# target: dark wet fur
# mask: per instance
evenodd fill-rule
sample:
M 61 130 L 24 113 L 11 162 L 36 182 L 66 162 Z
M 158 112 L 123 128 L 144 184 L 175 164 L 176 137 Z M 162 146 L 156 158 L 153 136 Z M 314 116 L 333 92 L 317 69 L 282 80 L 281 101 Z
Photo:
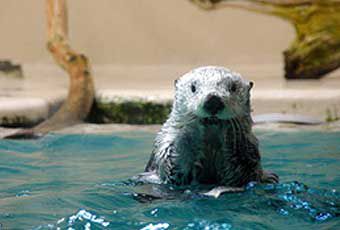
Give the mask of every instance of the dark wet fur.
M 225 146 L 229 146 L 229 153 L 223 153 L 224 159 L 214 159 L 214 153 L 221 154 L 221 148 L 222 144 L 215 140 L 209 133 L 204 135 L 208 136 L 204 138 L 203 151 L 209 154 L 209 157 L 201 162 L 202 166 L 196 168 L 196 174 L 189 173 L 184 179 L 182 174 L 177 172 L 178 168 L 177 169 L 174 162 L 175 144 L 170 144 L 166 149 L 168 157 L 164 166 L 167 173 L 170 184 L 179 185 L 183 184 L 178 182 L 184 181 L 184 184 L 190 184 L 195 177 L 200 184 L 208 184 L 223 185 L 235 187 L 241 187 L 252 181 L 268 183 L 278 183 L 278 175 L 263 171 L 260 163 L 261 160 L 258 148 L 258 143 L 256 138 L 251 131 L 251 120 L 245 118 L 242 120 L 235 118 L 227 121 L 223 121 L 216 119 L 203 119 L 199 122 L 205 126 L 207 130 L 212 129 L 217 129 L 216 133 L 219 135 L 224 135 L 223 140 L 227 142 Z M 155 170 L 156 166 L 152 155 L 145 170 L 149 172 Z M 224 130 L 224 133 L 219 134 L 219 129 Z M 193 140 L 187 140 L 187 143 L 191 143 Z M 219 163 L 221 165 L 215 165 Z
M 150 159 L 144 171 L 156 174 L 160 179 L 161 183 L 176 185 L 209 184 L 218 186 L 241 187 L 252 181 L 263 183 L 277 183 L 279 178 L 276 174 L 267 172 L 262 169 L 258 142 L 252 130 L 252 125 L 250 101 L 250 91 L 253 84 L 244 80 L 240 76 L 222 67 L 208 67 L 197 68 L 181 78 L 176 84 L 176 91 L 174 103 L 170 116 L 163 126 L 156 138 Z M 195 90 L 189 90 L 194 84 Z M 199 84 L 203 90 L 198 91 Z

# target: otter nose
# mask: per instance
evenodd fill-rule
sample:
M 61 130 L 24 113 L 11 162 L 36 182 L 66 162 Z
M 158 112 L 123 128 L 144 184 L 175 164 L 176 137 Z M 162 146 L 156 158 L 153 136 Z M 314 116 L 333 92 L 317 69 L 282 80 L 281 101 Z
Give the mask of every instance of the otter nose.
M 214 115 L 216 114 L 224 108 L 224 105 L 222 99 L 219 97 L 218 96 L 209 94 L 206 98 L 205 101 L 204 106 L 204 110 L 208 112 L 212 115 Z

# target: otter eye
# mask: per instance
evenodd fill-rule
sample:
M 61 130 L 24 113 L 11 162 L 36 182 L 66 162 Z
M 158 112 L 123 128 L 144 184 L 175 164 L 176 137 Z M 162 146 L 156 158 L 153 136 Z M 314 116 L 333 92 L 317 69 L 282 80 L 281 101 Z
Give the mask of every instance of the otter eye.
M 237 87 L 236 83 L 232 83 L 230 87 L 230 91 L 232 92 L 236 92 L 237 88 Z
M 196 86 L 193 84 L 191 84 L 191 89 L 192 93 L 195 93 L 196 91 Z

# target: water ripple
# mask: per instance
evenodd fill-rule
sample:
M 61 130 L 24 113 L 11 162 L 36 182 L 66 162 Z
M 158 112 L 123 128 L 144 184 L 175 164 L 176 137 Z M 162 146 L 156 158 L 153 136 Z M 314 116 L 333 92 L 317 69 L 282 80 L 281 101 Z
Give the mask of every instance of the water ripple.
M 300 132 L 288 133 L 282 132 L 268 133 L 264 132 L 260 137 L 264 168 L 276 172 L 281 177 L 281 185 L 259 185 L 255 183 L 248 184 L 246 192 L 241 193 L 225 194 L 217 199 L 200 195 L 196 188 L 180 188 L 158 185 L 152 186 L 127 180 L 142 171 L 150 155 L 154 134 L 137 135 L 133 132 L 121 135 L 116 133 L 111 135 L 49 135 L 39 140 L 24 141 L 0 140 L 0 219 L 3 229 L 117 229 L 121 230 L 138 229 L 257 229 L 337 229 L 340 224 L 340 182 L 339 175 L 340 133 Z M 137 193 L 147 194 L 139 200 L 135 197 Z

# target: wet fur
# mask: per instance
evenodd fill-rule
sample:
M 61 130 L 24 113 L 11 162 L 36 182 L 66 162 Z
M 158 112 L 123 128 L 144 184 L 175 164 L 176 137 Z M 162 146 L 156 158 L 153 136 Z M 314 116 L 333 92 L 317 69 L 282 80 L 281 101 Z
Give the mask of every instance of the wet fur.
M 261 160 L 258 148 L 258 142 L 252 131 L 252 122 L 250 114 L 250 91 L 252 84 L 242 79 L 240 75 L 222 67 L 201 67 L 190 72 L 182 77 L 176 84 L 176 94 L 172 112 L 156 138 L 150 159 L 145 169 L 146 172 L 153 173 L 159 177 L 161 183 L 180 185 L 199 184 L 210 184 L 237 187 L 243 186 L 252 181 L 277 183 L 277 175 L 263 172 L 261 165 Z M 226 109 L 216 116 L 212 117 L 202 110 L 202 104 L 208 91 L 217 95 L 226 101 Z M 190 84 L 198 84 L 201 90 L 195 95 L 189 89 Z M 229 86 L 236 83 L 238 88 L 237 93 L 232 94 Z

